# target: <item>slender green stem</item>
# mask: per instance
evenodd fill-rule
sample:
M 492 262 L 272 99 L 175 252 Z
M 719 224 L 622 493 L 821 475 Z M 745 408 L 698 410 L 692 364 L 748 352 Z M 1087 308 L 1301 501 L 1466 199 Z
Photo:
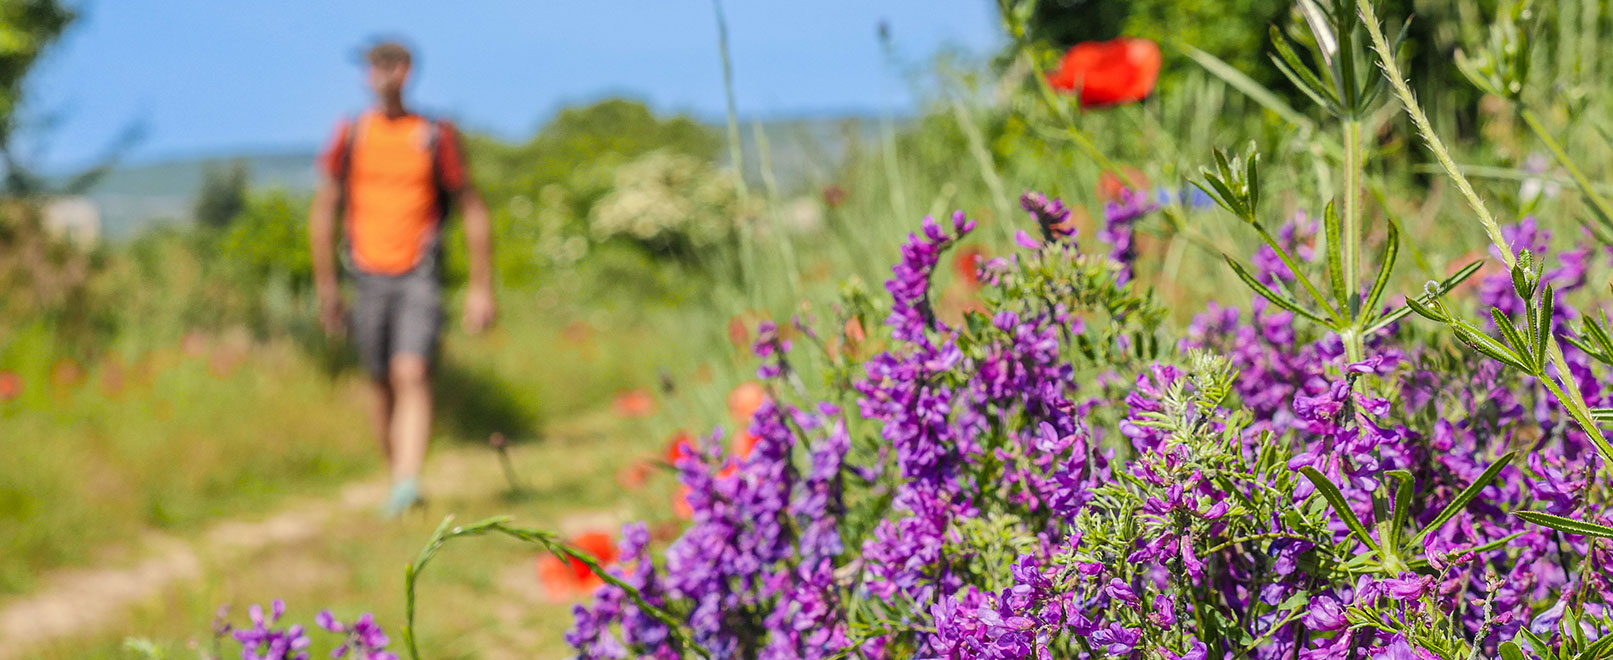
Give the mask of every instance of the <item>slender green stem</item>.
M 1342 250 L 1342 261 L 1345 289 L 1348 299 L 1337 301 L 1340 311 L 1355 324 L 1342 337 L 1349 361 L 1353 363 L 1364 359 L 1363 338 L 1359 330 L 1361 225 L 1360 216 L 1361 171 L 1363 163 L 1361 151 L 1361 124 L 1359 118 L 1349 117 L 1342 121 L 1344 140 L 1343 150 L 1344 198 L 1342 209 L 1342 245 L 1336 248 Z
M 580 562 L 603 582 L 619 589 L 634 605 L 666 626 L 670 635 L 679 645 L 703 658 L 713 657 L 710 651 L 693 640 L 684 623 L 676 616 L 645 600 L 640 591 L 604 569 L 592 556 L 563 542 L 555 534 L 541 530 L 510 525 L 506 517 L 497 517 L 462 526 L 452 526 L 453 516 L 447 516 L 414 561 L 406 567 L 405 584 L 405 600 L 406 616 L 403 632 L 406 649 L 413 660 L 419 660 L 414 624 L 417 577 L 449 540 L 498 533 L 522 541 L 539 545 L 560 558 Z
M 712 0 L 718 35 L 718 42 L 723 74 L 727 120 L 728 148 L 734 171 L 741 216 L 739 226 L 740 258 L 742 274 L 752 305 L 759 299 L 758 275 L 755 271 L 754 238 L 754 228 L 749 217 L 749 193 L 743 165 L 743 152 L 735 98 L 731 56 L 729 51 L 727 24 L 720 0 Z
M 1499 225 L 1436 135 L 1426 114 L 1416 100 L 1395 60 L 1395 55 L 1388 43 L 1370 0 L 1357 0 L 1357 5 L 1375 48 L 1379 55 L 1379 62 L 1384 74 L 1418 131 L 1425 145 L 1452 179 L 1470 207 L 1478 217 L 1492 243 L 1499 248 L 1508 267 L 1515 261 L 1510 245 L 1501 232 Z
M 1587 177 L 1558 141 L 1549 133 L 1537 115 L 1531 109 L 1523 108 L 1520 113 L 1522 119 L 1553 154 L 1560 165 L 1566 169 L 1583 194 L 1597 210 L 1598 219 L 1605 225 L 1613 229 L 1613 205 L 1597 190 L 1597 186 Z

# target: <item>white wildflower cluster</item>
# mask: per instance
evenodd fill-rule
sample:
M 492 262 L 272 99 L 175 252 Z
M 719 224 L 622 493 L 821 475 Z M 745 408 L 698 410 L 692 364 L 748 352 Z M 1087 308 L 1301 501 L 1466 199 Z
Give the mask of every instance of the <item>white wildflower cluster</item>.
M 682 242 L 695 249 L 718 244 L 733 231 L 740 213 L 738 190 L 733 176 L 696 157 L 665 151 L 654 151 L 617 169 L 614 189 L 595 204 L 589 215 L 590 232 L 595 240 L 601 241 L 624 236 L 647 242 Z

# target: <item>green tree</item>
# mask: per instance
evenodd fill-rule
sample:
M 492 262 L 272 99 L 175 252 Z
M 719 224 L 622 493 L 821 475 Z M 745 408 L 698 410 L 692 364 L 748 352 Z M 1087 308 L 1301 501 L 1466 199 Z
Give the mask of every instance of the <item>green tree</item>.
M 209 164 L 204 168 L 204 179 L 193 206 L 193 215 L 198 224 L 205 228 L 224 229 L 245 209 L 249 176 L 249 168 L 245 161 L 237 160 L 227 165 Z

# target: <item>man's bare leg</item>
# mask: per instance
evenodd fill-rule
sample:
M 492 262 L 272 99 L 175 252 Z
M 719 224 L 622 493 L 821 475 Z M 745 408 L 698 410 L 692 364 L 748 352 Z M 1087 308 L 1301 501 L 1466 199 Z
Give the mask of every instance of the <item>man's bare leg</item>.
M 390 366 L 390 381 L 392 397 L 392 416 L 390 421 L 391 453 L 391 475 L 394 483 L 412 482 L 417 479 L 422 469 L 431 430 L 432 402 L 427 361 L 424 357 L 405 353 L 393 355 Z
M 371 419 L 381 451 L 387 462 L 389 473 L 391 473 L 394 454 L 390 435 L 391 421 L 393 414 L 393 399 L 391 385 L 385 380 L 377 380 L 370 383 Z

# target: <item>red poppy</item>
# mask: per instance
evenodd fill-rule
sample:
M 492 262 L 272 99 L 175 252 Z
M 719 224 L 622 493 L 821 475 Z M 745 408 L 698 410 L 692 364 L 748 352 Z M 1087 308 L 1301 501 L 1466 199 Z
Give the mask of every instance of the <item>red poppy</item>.
M 653 464 L 645 460 L 636 460 L 619 469 L 616 474 L 616 479 L 619 485 L 627 490 L 634 491 L 639 490 L 647 482 Z
M 641 389 L 624 392 L 619 394 L 612 403 L 613 410 L 618 417 L 625 418 L 640 418 L 650 416 L 655 410 L 655 401 L 648 391 Z
M 753 452 L 756 445 L 759 441 L 759 437 L 747 431 L 736 434 L 733 441 L 731 450 L 733 455 L 741 459 L 748 458 Z
M 855 317 L 847 319 L 844 325 L 844 332 L 847 343 L 854 346 L 860 344 L 866 340 L 866 333 L 859 319 Z
M 836 208 L 845 202 L 847 196 L 845 190 L 838 185 L 834 184 L 830 184 L 823 189 L 823 198 L 826 205 L 831 208 Z
M 545 553 L 538 558 L 536 565 L 537 578 L 552 601 L 564 601 L 589 594 L 604 582 L 583 562 L 574 558 L 562 559 L 556 555 Z M 609 535 L 601 532 L 588 532 L 571 539 L 570 543 L 593 557 L 601 567 L 608 567 L 616 561 L 617 555 L 615 543 Z
M 693 513 L 693 509 L 687 498 L 692 494 L 692 489 L 686 485 L 680 485 L 679 489 L 674 497 L 672 505 L 673 513 L 678 519 L 685 520 L 691 520 Z
M 50 380 L 53 385 L 59 388 L 69 388 L 77 386 L 84 381 L 86 374 L 85 369 L 72 359 L 62 359 L 53 367 Z
M 693 443 L 694 437 L 686 431 L 679 430 L 670 436 L 664 453 L 664 457 L 667 463 L 675 466 L 681 458 L 694 455 Z
M 1055 89 L 1069 93 L 1079 92 L 1080 104 L 1084 107 L 1116 105 L 1134 102 L 1147 97 L 1154 89 L 1162 65 L 1162 56 L 1158 45 L 1147 39 L 1122 37 L 1106 42 L 1085 42 L 1074 45 L 1063 57 L 1057 70 L 1048 75 L 1048 82 Z
M 10 401 L 20 396 L 23 388 L 23 380 L 19 375 L 11 371 L 0 371 L 0 402 Z
M 567 324 L 562 330 L 562 336 L 568 341 L 575 344 L 581 344 L 586 342 L 592 337 L 593 329 L 587 322 L 578 320 Z
M 1149 188 L 1150 184 L 1145 174 L 1139 170 L 1131 167 L 1124 167 L 1125 179 L 1111 171 L 1103 171 L 1100 175 L 1097 192 L 1100 199 L 1106 202 L 1120 202 L 1123 193 L 1133 187 L 1145 190 Z M 1127 185 L 1126 179 L 1130 180 L 1133 185 Z
M 735 387 L 730 393 L 727 400 L 728 408 L 732 418 L 737 423 L 746 424 L 766 400 L 766 393 L 764 388 L 758 383 L 754 381 L 747 381 Z
M 978 268 L 985 260 L 984 252 L 979 246 L 970 245 L 959 249 L 954 256 L 953 264 L 954 272 L 965 285 L 971 288 L 979 286 Z
M 745 319 L 740 316 L 735 316 L 730 319 L 728 326 L 728 332 L 731 343 L 736 347 L 741 348 L 747 348 L 750 342 L 749 325 Z

